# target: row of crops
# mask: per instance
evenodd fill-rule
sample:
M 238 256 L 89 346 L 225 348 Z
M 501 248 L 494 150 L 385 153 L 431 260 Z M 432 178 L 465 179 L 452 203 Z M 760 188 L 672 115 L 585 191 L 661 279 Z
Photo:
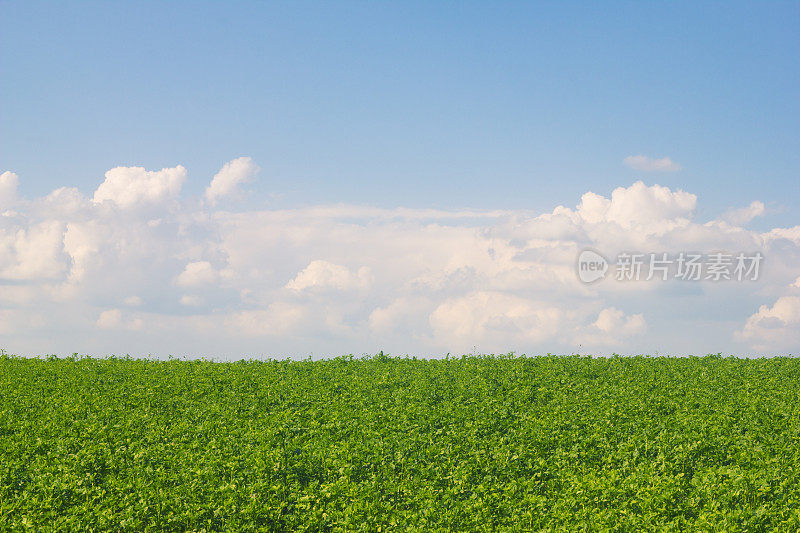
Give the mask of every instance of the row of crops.
M 379 356 L 362 359 L 347 357 L 318 361 L 245 361 L 227 364 L 205 361 L 69 358 L 30 359 L 0 356 L 0 530 L 117 531 L 607 531 L 794 531 L 800 529 L 800 359 L 674 358 L 626 358 L 477 356 L 431 360 Z

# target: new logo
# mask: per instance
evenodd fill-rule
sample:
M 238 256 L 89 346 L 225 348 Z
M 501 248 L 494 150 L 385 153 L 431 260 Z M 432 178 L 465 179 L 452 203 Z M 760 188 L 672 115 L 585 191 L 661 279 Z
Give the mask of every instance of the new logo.
M 583 283 L 591 283 L 599 280 L 605 277 L 609 267 L 608 261 L 600 254 L 592 250 L 587 249 L 582 251 L 578 257 L 577 266 L 577 270 L 579 278 Z

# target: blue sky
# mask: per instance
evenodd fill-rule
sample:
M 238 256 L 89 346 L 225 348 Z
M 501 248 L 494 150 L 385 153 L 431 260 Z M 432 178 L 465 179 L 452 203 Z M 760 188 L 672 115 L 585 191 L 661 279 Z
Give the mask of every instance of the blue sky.
M 800 2 L 751 2 L 482 2 L 0 2 L 0 348 L 19 353 L 201 354 L 223 357 L 392 352 L 436 356 L 458 351 L 640 353 L 787 354 L 800 342 Z M 613 258 L 617 252 L 761 252 L 766 256 L 762 279 L 750 283 L 678 282 L 582 285 L 575 274 L 575 257 L 587 246 Z
M 762 223 L 797 221 L 800 127 L 800 5 L 796 3 L 454 3 L 70 2 L 2 2 L 0 8 L 1 121 L 0 162 L 20 175 L 22 192 L 33 197 L 65 184 L 93 191 L 107 169 L 120 164 L 159 168 L 183 164 L 193 174 L 185 189 L 197 192 L 224 162 L 244 154 L 255 158 L 264 170 L 258 192 L 280 195 L 285 205 L 343 202 L 441 207 L 544 208 L 567 203 L 589 189 L 602 194 L 642 176 L 620 164 L 627 155 L 670 156 L 684 170 L 649 180 L 704 196 L 701 217 L 760 199 L 776 212 Z

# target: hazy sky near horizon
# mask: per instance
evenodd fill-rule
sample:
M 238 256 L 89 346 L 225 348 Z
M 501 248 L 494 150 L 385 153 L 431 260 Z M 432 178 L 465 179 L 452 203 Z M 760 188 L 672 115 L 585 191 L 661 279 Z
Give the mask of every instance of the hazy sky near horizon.
M 386 351 L 433 354 L 464 351 L 569 351 L 581 346 L 597 352 L 784 353 L 800 344 L 800 2 L 520 3 L 13 2 L 0 0 L 0 346 L 15 352 L 97 353 L 328 354 Z M 611 258 L 619 252 L 763 252 L 763 279 L 751 284 L 701 282 L 582 285 L 573 272 L 577 253 L 589 246 Z

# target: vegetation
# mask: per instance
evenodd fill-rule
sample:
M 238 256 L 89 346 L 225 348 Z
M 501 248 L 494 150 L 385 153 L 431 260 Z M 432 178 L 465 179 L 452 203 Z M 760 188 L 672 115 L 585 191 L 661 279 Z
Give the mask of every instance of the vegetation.
M 8 356 L 0 357 L 0 530 L 143 531 L 188 530 L 207 531 L 536 531 L 540 530 L 607 531 L 794 531 L 800 528 L 800 367 L 798 359 L 672 358 L 627 358 L 476 356 L 432 361 L 381 356 L 362 359 L 348 357 L 319 361 L 249 361 L 222 363 L 202 361 L 70 358 L 27 359 Z

